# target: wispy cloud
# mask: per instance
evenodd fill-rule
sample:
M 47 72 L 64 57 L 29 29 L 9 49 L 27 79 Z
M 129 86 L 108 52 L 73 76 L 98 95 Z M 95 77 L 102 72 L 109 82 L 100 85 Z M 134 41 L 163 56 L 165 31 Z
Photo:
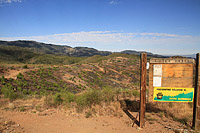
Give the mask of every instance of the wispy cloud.
M 0 37 L 0 40 L 6 40 L 10 41 L 15 40 L 33 40 L 41 42 L 57 44 L 63 45 L 67 45 L 75 47 L 76 46 L 84 46 L 96 48 L 100 50 L 120 51 L 123 50 L 127 49 L 140 50 L 145 50 L 150 51 L 155 53 L 166 54 L 184 54 L 195 53 L 200 51 L 200 36 L 195 36 L 183 35 L 164 33 L 126 33 L 122 32 L 104 31 L 91 31 L 87 32 L 83 31 L 81 32 L 67 33 L 48 35 L 40 36 L 18 37 Z
M 140 35 L 145 36 L 150 36 L 163 37 L 189 37 L 191 36 L 186 36 L 174 34 L 160 33 L 140 33 Z
M 20 2 L 22 2 L 22 0 L 0 0 L 0 4 L 7 3 Z
M 119 3 L 119 2 L 115 0 L 111 0 L 109 3 L 109 4 L 114 5 L 120 4 Z

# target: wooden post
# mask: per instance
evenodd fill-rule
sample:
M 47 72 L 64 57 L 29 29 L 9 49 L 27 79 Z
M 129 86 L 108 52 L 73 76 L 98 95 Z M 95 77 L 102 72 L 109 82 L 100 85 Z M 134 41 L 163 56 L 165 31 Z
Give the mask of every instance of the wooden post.
M 193 125 L 192 125 L 195 129 L 195 131 L 200 131 L 200 84 L 199 86 L 200 82 L 200 61 L 199 56 L 200 56 L 199 52 L 196 56 L 196 67 L 195 82 L 195 89 L 194 93 L 195 91 L 194 97 L 193 112 Z
M 146 87 L 147 71 L 146 67 L 147 61 L 147 54 L 145 53 L 141 53 L 140 66 L 141 64 L 140 69 L 141 69 L 140 72 L 140 106 L 139 121 L 139 125 L 141 128 L 144 127 L 145 121 L 144 119 L 145 117 L 146 100 Z

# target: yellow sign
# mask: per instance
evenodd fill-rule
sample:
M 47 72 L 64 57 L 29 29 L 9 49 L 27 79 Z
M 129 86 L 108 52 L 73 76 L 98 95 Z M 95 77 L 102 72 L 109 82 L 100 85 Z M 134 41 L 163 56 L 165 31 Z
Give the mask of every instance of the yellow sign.
M 194 88 L 183 88 L 167 87 L 154 87 L 153 101 L 168 102 L 193 102 L 194 92 Z

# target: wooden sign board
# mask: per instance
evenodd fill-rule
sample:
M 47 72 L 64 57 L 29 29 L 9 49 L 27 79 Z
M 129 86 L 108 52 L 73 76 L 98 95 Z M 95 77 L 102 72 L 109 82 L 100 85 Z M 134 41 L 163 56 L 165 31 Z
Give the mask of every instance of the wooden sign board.
M 182 58 L 152 58 L 151 60 L 150 58 L 149 77 L 149 101 L 152 102 L 192 102 L 193 100 L 194 91 L 193 87 L 194 81 L 193 77 L 194 75 L 194 67 L 195 61 L 194 59 Z M 164 96 L 165 95 L 172 98 L 170 99 L 172 100 L 163 100 L 159 99 L 159 96 L 156 100 L 155 96 L 158 94 L 157 93 Z M 161 92 L 162 88 L 171 88 L 170 90 L 166 91 L 162 91 Z M 180 91 L 178 92 L 174 90 L 176 90 L 188 90 L 186 91 Z M 176 94 L 177 100 L 175 97 L 173 101 L 173 98 Z M 189 94 L 187 95 L 186 93 L 190 93 L 190 96 Z M 160 88 L 160 90 L 157 89 Z
M 170 63 L 175 64 L 188 64 L 195 63 L 195 60 L 194 59 L 182 58 L 174 58 L 176 59 L 172 58 L 151 58 L 150 63 L 154 63 L 157 64 L 157 63 L 161 64 L 165 64 L 169 63 L 172 64 Z

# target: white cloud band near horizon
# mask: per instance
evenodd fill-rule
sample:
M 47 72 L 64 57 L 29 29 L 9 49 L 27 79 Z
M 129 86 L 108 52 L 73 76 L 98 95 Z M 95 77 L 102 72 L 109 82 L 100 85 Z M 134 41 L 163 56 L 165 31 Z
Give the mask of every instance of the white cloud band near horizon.
M 147 51 L 159 54 L 192 54 L 200 52 L 200 36 L 180 35 L 176 34 L 160 33 L 126 33 L 122 32 L 104 31 L 91 31 L 87 32 L 83 31 L 82 32 L 64 33 L 60 34 L 46 35 L 40 36 L 18 37 L 0 37 L 0 40 L 10 41 L 19 40 L 32 40 L 40 42 L 55 44 L 60 45 L 66 45 L 74 47 L 81 46 L 86 47 L 90 47 L 95 48 L 99 50 L 115 51 L 130 50 L 136 50 Z

